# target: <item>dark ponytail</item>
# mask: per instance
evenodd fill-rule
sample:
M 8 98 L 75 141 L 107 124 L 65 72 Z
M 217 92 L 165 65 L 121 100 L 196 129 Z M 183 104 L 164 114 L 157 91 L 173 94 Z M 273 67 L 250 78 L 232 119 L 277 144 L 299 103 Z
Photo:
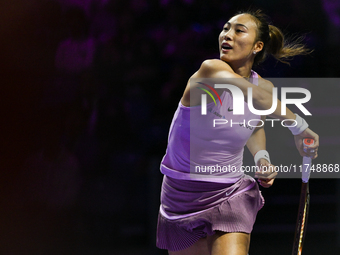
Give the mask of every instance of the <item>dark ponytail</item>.
M 264 44 L 263 50 L 259 52 L 255 58 L 254 65 L 258 64 L 264 61 L 269 53 L 271 55 L 279 61 L 284 63 L 289 64 L 289 60 L 293 57 L 297 55 L 305 55 L 311 53 L 312 51 L 306 48 L 306 46 L 302 42 L 304 38 L 300 37 L 295 39 L 287 40 L 281 30 L 275 26 L 269 24 L 269 20 L 268 16 L 264 14 L 261 10 L 251 11 L 241 12 L 238 14 L 247 14 L 251 15 L 255 22 L 257 26 L 257 36 L 256 41 L 262 41 Z

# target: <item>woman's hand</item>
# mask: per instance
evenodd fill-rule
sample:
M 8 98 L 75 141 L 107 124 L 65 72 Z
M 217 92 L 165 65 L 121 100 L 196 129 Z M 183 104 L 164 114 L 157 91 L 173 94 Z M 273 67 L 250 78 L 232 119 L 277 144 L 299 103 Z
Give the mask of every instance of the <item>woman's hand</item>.
M 265 159 L 261 158 L 258 162 L 258 165 L 259 169 L 255 174 L 255 178 L 258 178 L 258 181 L 261 186 L 265 188 L 268 188 L 272 186 L 275 178 L 277 176 L 277 172 L 275 170 L 275 166 L 271 164 Z
M 296 135 L 294 136 L 295 144 L 301 156 L 307 156 L 312 158 L 313 159 L 317 158 L 318 154 L 319 140 L 319 136 L 314 132 L 308 128 L 301 133 L 302 134 Z M 314 145 L 308 146 L 310 147 L 305 147 L 303 144 L 303 139 L 306 138 L 313 138 L 314 140 Z

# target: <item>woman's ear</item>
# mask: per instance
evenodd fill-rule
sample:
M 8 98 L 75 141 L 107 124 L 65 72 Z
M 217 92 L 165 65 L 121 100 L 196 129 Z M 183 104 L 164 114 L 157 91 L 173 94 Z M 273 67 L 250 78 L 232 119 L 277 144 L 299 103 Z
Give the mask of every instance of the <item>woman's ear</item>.
M 262 51 L 263 47 L 264 47 L 264 43 L 261 41 L 257 41 L 254 46 L 254 51 L 258 52 L 257 53 L 261 51 Z

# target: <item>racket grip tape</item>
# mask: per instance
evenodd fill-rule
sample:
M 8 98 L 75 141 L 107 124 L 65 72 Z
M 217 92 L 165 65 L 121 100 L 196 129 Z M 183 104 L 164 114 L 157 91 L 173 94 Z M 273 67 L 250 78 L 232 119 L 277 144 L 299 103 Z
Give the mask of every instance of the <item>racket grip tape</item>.
M 305 183 L 307 183 L 310 177 L 310 171 L 311 163 L 312 159 L 310 157 L 304 156 L 303 158 L 302 175 L 302 181 Z M 311 138 L 304 138 L 303 141 L 303 145 L 307 147 L 312 146 L 314 144 L 314 140 Z

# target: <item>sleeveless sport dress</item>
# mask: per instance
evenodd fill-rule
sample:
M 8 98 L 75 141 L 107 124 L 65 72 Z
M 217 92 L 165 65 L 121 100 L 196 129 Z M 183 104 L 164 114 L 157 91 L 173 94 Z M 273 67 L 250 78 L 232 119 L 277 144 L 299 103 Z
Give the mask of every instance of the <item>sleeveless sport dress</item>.
M 160 169 L 164 175 L 161 193 L 161 202 L 158 219 L 157 236 L 156 244 L 158 248 L 176 251 L 188 248 L 201 238 L 212 235 L 217 231 L 251 233 L 258 212 L 264 204 L 264 200 L 255 180 L 242 172 L 243 154 L 244 147 L 261 117 L 249 112 L 246 101 L 244 104 L 245 115 L 233 115 L 233 98 L 229 92 L 225 91 L 220 96 L 222 104 L 213 102 L 207 105 L 207 115 L 202 117 L 201 112 L 201 107 L 189 107 L 183 106 L 180 101 L 170 127 L 166 153 L 162 160 Z M 230 171 L 216 171 L 212 174 L 206 171 L 206 166 L 218 166 Z M 252 71 L 250 82 L 258 86 L 256 72 Z M 224 124 L 212 126 L 213 121 L 218 119 Z M 202 174 L 196 174 L 196 170 L 202 170 Z M 248 124 L 251 119 L 252 126 Z

